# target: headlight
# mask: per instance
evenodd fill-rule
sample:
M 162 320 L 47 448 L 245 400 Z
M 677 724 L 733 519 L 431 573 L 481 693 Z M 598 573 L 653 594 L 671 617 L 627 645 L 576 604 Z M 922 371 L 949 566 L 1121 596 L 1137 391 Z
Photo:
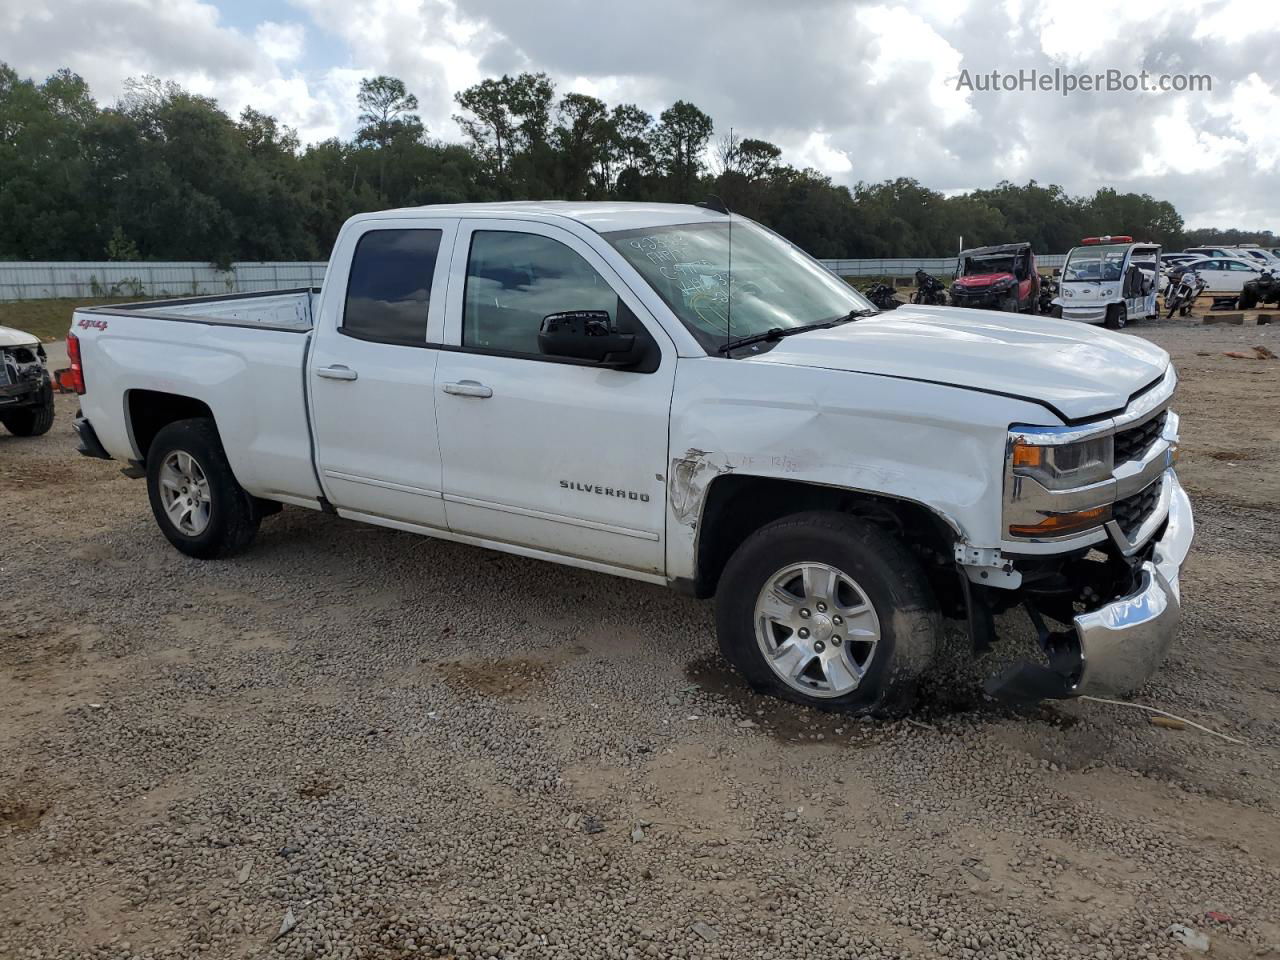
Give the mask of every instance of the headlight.
M 1074 292 L 1070 289 L 1063 290 L 1063 295 L 1067 298 L 1071 298 L 1074 296 Z
M 1112 436 L 1075 438 L 1061 428 L 1013 427 L 1007 455 L 1011 486 L 1006 489 L 1005 520 L 1010 537 L 1043 541 L 1067 538 L 1095 529 L 1112 518 L 1114 444 Z
M 1015 475 L 1033 478 L 1048 490 L 1071 489 L 1110 479 L 1113 471 L 1113 437 L 1107 436 L 1060 444 L 1036 444 L 1020 435 L 1012 444 L 1010 452 L 1012 471 Z
M 1101 298 L 1110 298 L 1114 293 L 1114 288 L 1108 288 L 1101 291 Z
M 993 285 L 993 288 L 998 290 L 1007 288 L 1012 286 L 1014 282 L 1013 279 L 1007 277 L 996 281 Z

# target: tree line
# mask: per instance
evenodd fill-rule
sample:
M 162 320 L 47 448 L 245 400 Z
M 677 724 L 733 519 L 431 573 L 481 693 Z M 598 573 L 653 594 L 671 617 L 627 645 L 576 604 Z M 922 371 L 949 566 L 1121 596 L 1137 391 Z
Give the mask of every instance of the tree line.
M 712 117 L 683 99 L 654 116 L 634 104 L 609 105 L 594 96 L 559 92 L 544 73 L 486 79 L 456 95 L 456 118 L 466 142 L 450 143 L 431 136 L 418 114 L 418 101 L 401 80 L 383 75 L 363 80 L 358 91 L 359 125 L 354 137 L 302 145 L 295 131 L 251 107 L 232 118 L 215 101 L 150 76 L 130 81 L 117 104 L 101 106 L 83 79 L 66 68 L 38 83 L 0 62 L 0 260 L 195 260 L 225 265 L 234 260 L 323 260 L 342 222 L 353 213 L 397 206 L 515 199 L 595 199 L 696 202 L 715 194 L 734 210 L 764 223 L 820 258 L 954 255 L 961 235 L 967 246 L 1027 239 L 1042 252 L 1063 252 L 1087 234 L 1129 234 L 1179 249 L 1186 241 L 1218 242 L 1217 231 L 1184 232 L 1182 219 L 1170 202 L 1104 188 L 1089 196 L 1072 196 L 1056 185 L 1002 183 L 958 196 L 946 196 L 908 177 L 844 187 L 817 171 L 786 164 L 777 145 L 728 130 L 717 134 Z M 1274 242 L 1270 235 L 1229 231 L 1232 241 Z

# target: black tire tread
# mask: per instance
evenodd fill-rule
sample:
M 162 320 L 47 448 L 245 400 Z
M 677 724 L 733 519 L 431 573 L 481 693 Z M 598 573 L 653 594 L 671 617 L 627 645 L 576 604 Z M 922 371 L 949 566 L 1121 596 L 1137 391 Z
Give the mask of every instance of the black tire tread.
M 790 515 L 756 530 L 740 545 L 726 565 L 716 597 L 717 632 L 723 654 L 755 689 L 820 709 L 893 716 L 906 712 L 914 701 L 918 677 L 931 665 L 942 631 L 940 610 L 921 564 L 905 544 L 881 527 L 852 515 L 830 511 L 813 511 Z M 892 588 L 890 670 L 873 690 L 864 686 L 845 697 L 831 699 L 807 698 L 782 683 L 763 664 L 757 668 L 746 657 L 757 656 L 754 634 L 743 639 L 737 621 L 741 609 L 728 597 L 759 552 L 771 557 L 788 540 L 815 536 L 848 546 L 863 556 L 878 559 Z M 876 604 L 883 628 L 889 619 Z M 749 644 L 746 654 L 737 645 L 742 642 Z
M 147 485 L 153 512 L 164 536 L 182 553 L 202 559 L 225 558 L 242 551 L 254 541 L 261 518 L 253 499 L 238 483 L 228 462 L 214 422 L 207 418 L 191 418 L 170 423 L 159 431 L 148 449 L 147 464 Z M 194 455 L 204 469 L 209 482 L 213 503 L 209 528 L 199 537 L 193 538 L 177 532 L 169 522 L 159 497 L 156 475 L 164 458 L 175 449 L 182 449 Z
M 42 402 L 37 406 L 7 412 L 0 415 L 0 421 L 8 431 L 16 436 L 30 437 L 43 435 L 51 429 L 55 415 L 54 395 L 51 386 L 46 384 L 42 392 Z

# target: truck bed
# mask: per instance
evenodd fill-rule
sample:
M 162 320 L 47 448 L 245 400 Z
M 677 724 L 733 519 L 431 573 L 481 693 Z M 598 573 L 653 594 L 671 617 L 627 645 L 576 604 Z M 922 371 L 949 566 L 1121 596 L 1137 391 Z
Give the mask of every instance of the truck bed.
M 145 302 L 76 310 L 71 331 L 79 340 L 86 386 L 80 405 L 106 451 L 121 462 L 144 459 L 136 429 L 139 417 L 145 425 L 148 408 L 163 410 L 175 397 L 196 399 L 214 416 L 235 476 L 245 489 L 257 496 L 315 507 L 320 493 L 312 463 L 304 370 L 312 328 L 314 289 L 305 288 L 247 294 Z
M 302 332 L 310 331 L 313 324 L 313 304 L 319 293 L 319 288 L 296 288 L 263 292 L 140 302 L 104 307 L 83 308 L 79 313 L 139 317 L 167 320 Z

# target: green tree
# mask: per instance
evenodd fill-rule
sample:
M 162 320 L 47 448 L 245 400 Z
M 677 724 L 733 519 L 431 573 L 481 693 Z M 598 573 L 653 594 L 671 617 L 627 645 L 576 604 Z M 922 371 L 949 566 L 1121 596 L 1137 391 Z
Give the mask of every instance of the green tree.
M 650 139 L 653 154 L 661 171 L 670 179 L 676 198 L 687 200 L 693 197 L 698 179 L 705 167 L 703 158 L 714 127 L 710 117 L 694 105 L 685 101 L 678 101 L 662 113 Z

